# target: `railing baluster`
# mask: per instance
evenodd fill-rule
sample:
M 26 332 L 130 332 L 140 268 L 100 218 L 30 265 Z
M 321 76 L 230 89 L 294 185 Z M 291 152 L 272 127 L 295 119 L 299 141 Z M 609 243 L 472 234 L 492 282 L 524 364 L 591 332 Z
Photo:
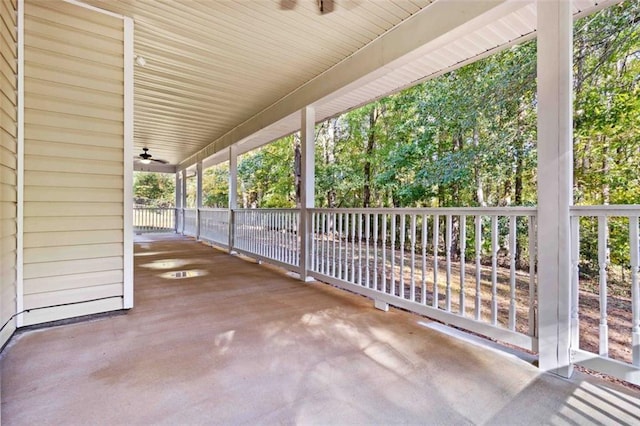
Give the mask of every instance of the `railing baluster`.
M 639 283 L 640 251 L 639 230 L 638 217 L 629 217 L 630 262 L 631 270 L 632 302 L 632 364 L 636 366 L 640 366 L 640 290 Z
M 491 236 L 492 258 L 491 283 L 492 287 L 491 292 L 491 325 L 497 325 L 498 310 L 497 291 L 497 259 L 499 247 L 498 240 L 498 216 L 494 214 L 491 218 Z
M 356 234 L 356 213 L 352 213 L 351 216 L 351 276 L 350 282 L 355 284 L 356 276 L 356 263 L 355 248 L 356 238 L 355 240 Z
M 482 271 L 482 216 L 479 215 L 475 217 L 476 233 L 475 231 L 476 268 L 476 315 L 476 321 L 480 321 L 482 317 L 482 289 L 481 285 Z
M 426 278 L 427 270 L 426 266 L 427 264 L 427 248 L 428 228 L 427 215 L 423 213 L 422 218 L 422 226 L 421 230 L 422 232 L 421 237 L 422 251 L 421 274 L 421 296 L 420 303 L 426 306 L 427 300 L 426 296 L 427 292 L 427 282 Z
M 433 289 L 433 298 L 432 305 L 435 309 L 439 307 L 439 300 L 438 277 L 438 254 L 439 232 L 439 215 L 435 214 L 433 217 L 433 268 L 434 266 L 433 275 L 434 280 Z
M 600 310 L 599 339 L 599 355 L 608 357 L 608 333 L 607 310 L 607 285 L 608 249 L 608 234 L 607 217 L 603 215 L 598 216 L 598 253 L 599 275 L 599 288 Z
M 446 218 L 445 241 L 446 274 L 446 311 L 449 312 L 451 311 L 451 266 L 452 224 L 452 215 L 447 213 Z
M 509 248 L 510 270 L 510 294 L 509 317 L 509 329 L 515 331 L 516 327 L 516 319 L 517 315 L 516 306 L 516 243 L 517 245 L 516 236 L 517 223 L 515 216 L 509 216 Z
M 459 258 L 460 266 L 460 283 L 459 306 L 459 312 L 461 316 L 465 316 L 465 296 L 466 252 L 466 215 L 459 215 L 459 226 L 460 230 L 459 235 L 459 240 L 460 254 Z
M 415 302 L 415 265 L 416 233 L 416 214 L 411 214 L 411 225 L 410 231 L 411 247 L 410 262 L 411 260 L 410 275 L 410 300 Z
M 571 345 L 572 349 L 579 349 L 579 337 L 580 333 L 579 322 L 579 277 L 580 247 L 580 217 L 575 216 L 571 218 L 570 228 L 572 241 L 571 246 L 571 262 L 572 266 L 571 283 L 571 340 Z
M 343 252 L 342 248 L 343 232 L 342 234 L 343 228 L 343 214 L 339 212 L 338 217 L 338 261 L 337 279 L 343 279 L 342 270 L 342 252 Z
M 317 230 L 316 240 L 317 246 L 316 252 L 317 268 L 317 272 L 324 273 L 325 263 L 325 222 L 326 218 L 324 212 L 317 212 L 317 223 L 318 221 Z
M 360 213 L 357 214 L 358 222 L 358 284 L 363 286 L 362 277 L 362 227 L 363 215 Z
M 382 219 L 382 278 L 382 292 L 385 293 L 387 292 L 386 273 L 387 266 L 386 255 L 386 250 L 387 228 L 387 214 L 383 213 L 381 217 Z
M 349 282 L 349 252 L 350 254 L 349 245 L 349 237 L 350 217 L 350 213 L 345 213 L 344 233 L 345 237 L 345 242 L 344 261 L 345 259 L 344 268 L 344 280 Z
M 392 212 L 391 217 L 391 262 L 390 285 L 390 294 L 395 296 L 396 292 L 395 271 L 395 251 L 396 229 L 396 214 Z
M 406 215 L 401 213 L 400 218 L 400 268 L 399 275 L 400 273 L 399 282 L 399 297 L 404 298 L 405 289 L 404 286 L 404 272 L 405 248 L 406 226 Z
M 311 227 L 312 231 L 311 242 L 311 269 L 315 272 L 319 272 L 317 254 L 318 229 L 319 225 L 318 213 L 314 212 L 311 217 L 312 217 L 312 223 Z
M 331 268 L 331 276 L 335 278 L 336 277 L 336 215 L 333 211 L 331 214 L 331 227 L 332 245 Z
M 536 310 L 535 303 L 537 299 L 536 284 L 536 273 L 537 251 L 537 246 L 536 217 L 532 215 L 529 218 L 529 223 L 528 232 L 529 244 L 528 248 L 529 252 L 529 311 L 528 315 L 529 323 L 529 335 L 534 336 L 538 335 L 537 329 Z
M 321 254 L 320 259 L 321 263 L 320 270 L 321 273 L 326 274 L 327 272 L 326 252 L 327 238 L 327 217 L 325 213 L 321 213 Z
M 374 265 L 373 269 L 374 273 L 373 278 L 373 288 L 377 290 L 378 288 L 378 272 L 379 268 L 378 263 L 378 220 L 379 216 L 376 212 L 373 216 L 373 234 L 374 244 L 373 242 L 374 248 Z
M 365 286 L 371 289 L 370 270 L 370 225 L 371 217 L 368 212 L 365 216 L 365 245 L 366 249 L 365 254 L 365 266 L 366 270 L 365 277 Z

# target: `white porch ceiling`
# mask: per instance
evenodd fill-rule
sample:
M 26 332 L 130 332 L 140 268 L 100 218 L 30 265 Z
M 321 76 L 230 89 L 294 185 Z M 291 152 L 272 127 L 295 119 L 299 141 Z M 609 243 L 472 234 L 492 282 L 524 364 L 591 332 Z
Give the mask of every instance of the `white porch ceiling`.
M 298 109 L 307 104 L 314 104 L 319 121 L 455 68 L 513 44 L 535 36 L 536 18 L 535 0 L 335 0 L 334 12 L 321 15 L 314 0 L 86 0 L 90 5 L 135 18 L 135 53 L 146 58 L 146 67 L 135 66 L 135 151 L 148 146 L 154 156 L 186 168 L 199 160 L 211 165 L 227 158 L 222 149 L 239 142 L 239 151 L 244 152 L 296 131 L 300 125 Z M 577 18 L 620 0 L 574 0 L 574 13 Z

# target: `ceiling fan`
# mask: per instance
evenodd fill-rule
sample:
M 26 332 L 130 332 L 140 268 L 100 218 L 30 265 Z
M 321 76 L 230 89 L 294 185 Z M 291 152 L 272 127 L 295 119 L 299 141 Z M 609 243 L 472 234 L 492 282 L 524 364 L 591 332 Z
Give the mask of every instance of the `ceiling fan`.
M 150 164 L 154 162 L 162 164 L 168 164 L 168 161 L 165 160 L 152 158 L 152 155 L 148 153 L 149 149 L 145 147 L 141 149 L 144 152 L 133 158 L 143 164 Z

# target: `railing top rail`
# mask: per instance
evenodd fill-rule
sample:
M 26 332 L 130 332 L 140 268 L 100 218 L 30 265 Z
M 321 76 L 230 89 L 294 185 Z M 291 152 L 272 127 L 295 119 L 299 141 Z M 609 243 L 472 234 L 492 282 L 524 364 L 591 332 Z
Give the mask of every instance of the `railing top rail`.
M 190 212 L 194 212 L 198 210 L 197 208 L 183 208 L 184 211 Z
M 324 213 L 367 213 L 371 214 L 376 213 L 393 214 L 391 213 L 402 214 L 413 214 L 464 215 L 487 215 L 510 216 L 514 215 L 527 216 L 533 216 L 537 215 L 537 207 L 447 207 L 445 208 L 317 208 L 307 209 L 311 212 Z
M 610 216 L 633 217 L 640 217 L 640 205 L 600 205 L 596 206 L 570 206 L 570 215 L 574 217 L 589 216 Z
M 301 210 L 297 208 L 251 208 L 249 209 L 234 209 L 233 211 L 236 213 L 258 212 L 264 212 L 268 213 L 273 212 L 298 212 Z
M 226 208 L 220 208 L 206 207 L 202 207 L 198 210 L 205 212 L 221 212 L 228 213 L 230 209 Z
M 133 209 L 136 210 L 176 210 L 176 208 L 174 207 L 159 207 L 139 206 L 134 206 Z

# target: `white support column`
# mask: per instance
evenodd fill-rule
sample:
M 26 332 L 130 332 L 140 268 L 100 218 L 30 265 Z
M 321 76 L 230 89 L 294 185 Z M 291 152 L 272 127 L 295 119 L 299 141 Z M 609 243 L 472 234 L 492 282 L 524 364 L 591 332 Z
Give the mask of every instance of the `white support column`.
M 571 270 L 571 258 L 570 207 L 573 201 L 572 92 L 572 59 L 573 39 L 572 2 L 568 0 L 537 1 L 538 67 L 538 254 L 539 359 L 540 368 L 565 377 L 570 377 L 573 370 L 570 354 Z
M 176 172 L 175 177 L 175 232 L 178 233 L 179 231 L 179 222 L 180 212 L 182 208 L 182 183 L 181 176 L 182 176 L 181 172 Z
M 181 188 L 181 198 L 180 202 L 181 208 L 181 224 L 180 233 L 184 235 L 185 221 L 185 213 L 184 209 L 188 207 L 187 204 L 187 170 L 184 168 L 181 172 L 181 182 L 180 180 Z
M 123 257 L 124 263 L 123 272 L 124 276 L 123 297 L 123 309 L 131 309 L 134 305 L 134 266 L 133 217 L 133 163 L 131 159 L 133 155 L 134 119 L 134 23 L 132 18 L 124 17 L 124 24 L 124 130 L 124 144 L 123 148 L 124 158 L 124 207 L 123 211 L 124 225 Z
M 228 221 L 229 227 L 229 240 L 228 245 L 230 255 L 233 253 L 234 239 L 234 211 L 237 207 L 237 148 L 234 144 L 229 147 L 229 186 L 228 201 L 229 217 Z
M 202 189 L 203 185 L 202 184 L 203 172 L 202 165 L 202 161 L 199 161 L 196 165 L 196 239 L 199 240 L 200 238 L 200 210 L 202 207 L 203 198 Z
M 310 237 L 311 225 L 307 209 L 315 207 L 315 111 L 313 107 L 308 106 L 301 110 L 301 133 L 300 137 L 301 145 L 301 173 L 300 196 L 300 216 L 298 233 L 300 237 L 300 256 L 299 261 L 300 273 L 300 277 L 303 281 L 307 280 L 308 269 L 310 264 L 310 259 L 309 257 L 311 241 Z

